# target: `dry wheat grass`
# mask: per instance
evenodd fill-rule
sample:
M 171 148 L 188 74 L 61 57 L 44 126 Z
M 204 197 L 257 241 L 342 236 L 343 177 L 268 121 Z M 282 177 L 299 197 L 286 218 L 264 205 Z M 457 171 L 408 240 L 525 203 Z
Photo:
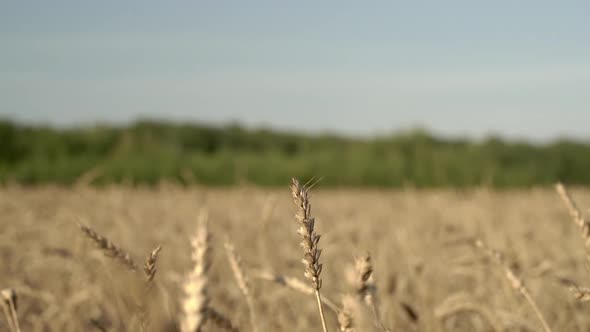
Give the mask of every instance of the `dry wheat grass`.
M 522 279 L 514 270 L 506 260 L 502 253 L 489 247 L 481 240 L 477 239 L 474 244 L 477 249 L 478 249 L 498 266 L 502 269 L 506 278 L 509 282 L 512 288 L 517 291 L 523 296 L 534 312 L 541 324 L 545 332 L 552 332 L 550 327 L 537 304 L 533 298 L 529 290 Z

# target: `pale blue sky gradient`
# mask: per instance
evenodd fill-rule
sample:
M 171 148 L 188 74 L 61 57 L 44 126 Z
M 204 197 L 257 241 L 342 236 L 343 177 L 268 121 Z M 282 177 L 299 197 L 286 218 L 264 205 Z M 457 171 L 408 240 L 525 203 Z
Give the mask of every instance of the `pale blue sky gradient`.
M 513 138 L 544 140 L 562 136 L 590 140 L 590 1 L 376 1 L 372 2 L 350 1 L 188 1 L 56 1 L 8 1 L 0 3 L 0 116 L 22 121 L 66 125 L 100 122 L 127 123 L 141 117 L 220 123 L 238 121 L 247 125 L 316 131 L 327 130 L 354 135 L 369 135 L 420 126 L 444 135 L 481 137 L 494 133 Z

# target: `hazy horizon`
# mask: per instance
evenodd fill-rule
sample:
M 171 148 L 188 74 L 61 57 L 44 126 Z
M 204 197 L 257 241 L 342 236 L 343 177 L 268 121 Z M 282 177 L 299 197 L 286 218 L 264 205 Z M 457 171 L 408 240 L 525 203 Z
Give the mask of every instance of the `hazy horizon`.
M 0 74 L 0 117 L 24 122 L 66 126 L 99 122 L 126 124 L 141 118 L 158 118 L 170 121 L 205 122 L 219 125 L 237 122 L 247 127 L 268 127 L 284 130 L 327 131 L 350 136 L 370 136 L 421 127 L 442 136 L 480 138 L 492 135 L 543 142 L 561 137 L 589 140 L 590 95 L 590 2 L 502 1 L 489 4 L 460 1 L 402 4 L 383 2 L 373 5 L 329 1 L 320 3 L 301 1 L 289 4 L 266 1 L 241 2 L 203 1 L 197 3 L 119 2 L 84 3 L 57 1 L 0 4 Z

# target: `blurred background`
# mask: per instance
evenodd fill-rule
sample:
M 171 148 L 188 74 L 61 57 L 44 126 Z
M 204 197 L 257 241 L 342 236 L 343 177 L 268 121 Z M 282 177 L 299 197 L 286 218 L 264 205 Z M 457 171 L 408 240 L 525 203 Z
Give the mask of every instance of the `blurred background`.
M 520 187 L 550 184 L 558 180 L 590 185 L 590 19 L 590 4 L 585 1 L 496 1 L 487 3 L 471 1 L 394 2 L 300 1 L 287 3 L 274 1 L 196 1 L 192 2 L 104 1 L 98 3 L 57 0 L 49 2 L 5 2 L 0 5 L 0 182 L 29 184 L 122 183 L 153 185 L 165 180 L 184 184 L 285 186 L 292 176 L 322 178 L 322 185 L 382 187 L 469 187 L 473 186 Z

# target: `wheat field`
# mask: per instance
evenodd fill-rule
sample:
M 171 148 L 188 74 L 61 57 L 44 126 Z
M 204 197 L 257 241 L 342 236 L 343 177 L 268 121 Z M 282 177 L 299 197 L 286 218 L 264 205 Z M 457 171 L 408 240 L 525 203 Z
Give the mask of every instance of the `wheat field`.
M 8 186 L 0 189 L 0 285 L 4 315 L 0 323 L 0 331 L 190 331 L 323 331 L 318 306 L 322 307 L 328 331 L 526 331 L 590 331 L 586 285 L 590 283 L 586 261 L 585 236 L 554 189 L 550 187 L 526 190 L 496 191 L 484 188 L 465 190 L 377 190 L 323 189 L 320 183 L 313 187 L 309 197 L 315 222 L 295 217 L 301 207 L 295 204 L 289 187 L 270 190 L 244 186 L 230 189 L 196 187 L 186 188 L 165 183 L 155 188 L 122 186 L 61 188 L 48 186 L 35 188 Z M 590 207 L 590 189 L 568 188 L 581 210 Z M 18 327 L 10 320 L 12 306 L 17 317 Z

